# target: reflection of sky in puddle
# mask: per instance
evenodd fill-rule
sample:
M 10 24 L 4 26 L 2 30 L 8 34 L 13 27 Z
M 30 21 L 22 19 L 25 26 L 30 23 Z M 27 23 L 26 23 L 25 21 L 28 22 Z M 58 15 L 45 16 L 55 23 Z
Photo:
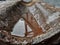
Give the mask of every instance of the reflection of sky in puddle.
M 12 35 L 22 36 L 23 38 L 25 31 L 25 25 L 24 21 L 19 20 L 13 29 Z M 31 31 L 30 27 L 28 26 L 27 30 L 28 28 L 28 32 Z
M 32 1 L 30 0 L 24 0 L 22 1 L 28 2 Z
M 25 25 L 24 27 L 24 21 L 19 20 L 13 29 L 13 30 L 12 34 L 15 35 L 20 36 L 24 36 L 25 28 L 24 29 Z

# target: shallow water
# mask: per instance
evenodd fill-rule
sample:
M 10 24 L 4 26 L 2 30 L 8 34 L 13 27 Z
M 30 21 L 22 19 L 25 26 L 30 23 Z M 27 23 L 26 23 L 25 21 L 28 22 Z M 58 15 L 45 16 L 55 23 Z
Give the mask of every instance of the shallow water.
M 24 21 L 19 20 L 15 26 L 13 30 L 12 34 L 20 36 L 24 36 L 25 29 L 24 26 L 25 28 Z M 60 0 L 43 0 L 46 2 L 52 5 L 55 5 L 56 7 L 60 7 Z
M 60 7 L 60 0 L 43 0 L 46 2 L 57 7 Z

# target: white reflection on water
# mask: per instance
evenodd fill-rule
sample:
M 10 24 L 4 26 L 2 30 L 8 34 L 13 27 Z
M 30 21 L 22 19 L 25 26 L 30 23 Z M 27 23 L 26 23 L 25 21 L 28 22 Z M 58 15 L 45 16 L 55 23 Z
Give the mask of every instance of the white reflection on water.
M 12 34 L 15 35 L 20 36 L 24 36 L 25 29 L 24 26 L 25 28 L 24 21 L 19 20 L 13 29 L 13 30 Z
M 14 27 L 12 33 L 10 34 L 18 36 L 22 36 L 22 37 L 26 35 L 24 35 L 25 33 L 25 24 L 24 20 L 22 21 L 23 20 L 19 20 Z M 27 28 L 29 33 L 31 30 L 31 29 L 28 25 Z

